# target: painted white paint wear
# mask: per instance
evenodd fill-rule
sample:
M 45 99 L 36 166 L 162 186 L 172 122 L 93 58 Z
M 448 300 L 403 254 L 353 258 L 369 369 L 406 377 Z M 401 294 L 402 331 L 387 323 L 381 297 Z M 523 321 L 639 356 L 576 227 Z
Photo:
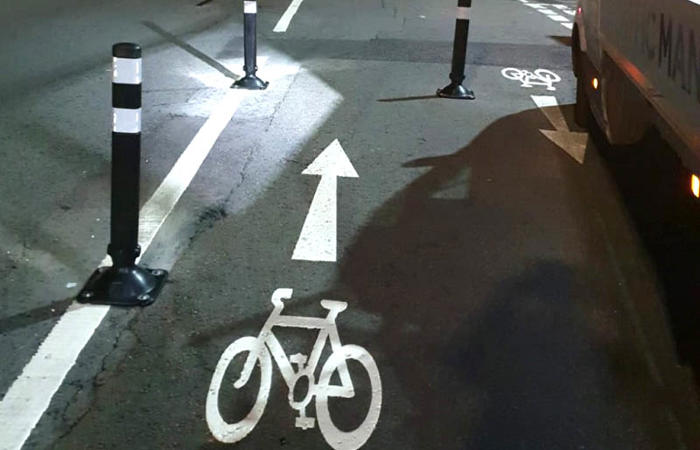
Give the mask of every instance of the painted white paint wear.
M 512 68 L 504 68 L 501 72 L 502 76 L 510 80 L 521 82 L 521 87 L 526 88 L 531 88 L 535 86 L 544 86 L 550 91 L 557 91 L 553 84 L 560 82 L 561 78 L 558 74 L 546 69 L 537 69 L 533 72 L 524 69 Z
M 241 90 L 230 90 L 178 159 L 167 176 L 142 209 L 139 222 L 139 241 L 143 247 L 150 244 L 156 233 L 189 185 L 221 134 L 248 93 Z
M 588 142 L 588 133 L 571 131 L 570 130 L 555 96 L 538 96 L 532 95 L 531 98 L 537 106 L 549 120 L 555 130 L 540 130 L 541 133 L 566 152 L 570 156 L 580 164 L 584 164 L 586 149 Z
M 321 306 L 329 312 L 325 318 L 283 315 L 284 301 L 292 297 L 292 289 L 282 288 L 276 290 L 272 296 L 273 310 L 257 337 L 249 336 L 239 338 L 225 349 L 215 369 L 206 399 L 206 420 L 212 435 L 221 442 L 228 443 L 239 442 L 252 432 L 263 414 L 270 393 L 272 360 L 276 363 L 288 389 L 288 401 L 291 408 L 297 411 L 295 426 L 304 430 L 314 428 L 317 420 L 320 431 L 328 444 L 335 450 L 354 450 L 363 446 L 374 431 L 380 415 L 382 402 L 382 387 L 378 368 L 372 356 L 364 348 L 354 345 L 341 344 L 336 323 L 337 316 L 348 307 L 346 302 L 331 300 L 321 300 Z M 328 406 L 328 397 L 354 398 L 356 393 L 347 364 L 348 359 L 358 362 L 364 367 L 363 378 L 354 382 L 369 383 L 371 397 L 367 413 L 363 421 L 355 430 L 342 431 L 333 423 Z M 221 415 L 219 408 L 219 394 L 222 383 L 233 383 L 234 388 L 241 389 L 251 380 L 257 362 L 260 375 L 259 388 L 255 403 L 246 417 L 236 423 L 227 423 Z M 318 336 L 309 355 L 298 353 L 288 357 L 273 331 L 274 326 L 318 331 Z M 303 379 L 308 388 L 306 396 L 300 400 L 294 400 L 295 383 Z M 327 341 L 330 345 L 331 354 L 323 365 L 317 380 L 314 376 Z M 244 354 L 245 362 L 241 368 L 228 368 L 234 357 Z M 317 419 L 308 415 L 306 410 L 314 396 Z M 337 373 L 340 384 L 331 384 L 331 378 Z M 227 372 L 232 378 L 224 381 L 224 376 Z M 366 405 L 366 399 L 361 399 L 359 404 Z M 227 403 L 232 399 L 224 399 Z
M 141 109 L 135 109 L 113 108 L 113 131 L 119 133 L 141 133 Z
M 257 12 L 257 2 L 255 1 L 251 1 L 248 0 L 244 1 L 244 14 L 256 14 Z
M 358 175 L 338 140 L 336 139 L 301 173 L 305 175 L 313 175 L 322 176 L 292 255 L 293 260 L 319 261 L 335 262 L 337 258 L 337 177 L 343 177 L 358 178 Z
M 550 18 L 551 19 L 557 22 L 568 22 L 568 19 L 565 17 L 561 15 L 555 14 L 549 16 Z
M 20 375 L 13 383 L 0 403 L 0 450 L 19 450 L 48 407 L 51 400 L 81 352 L 109 310 L 109 306 L 95 305 L 82 305 L 74 302 L 59 320 Z M 139 240 L 145 254 L 159 229 L 189 184 L 221 133 L 232 117 L 247 91 L 231 90 L 190 143 L 156 191 L 141 209 Z M 110 259 L 107 255 L 99 266 L 110 265 Z
M 123 58 L 113 57 L 113 83 L 124 84 L 141 84 L 142 80 L 142 62 L 141 58 Z
M 464 167 L 453 177 L 442 182 L 438 189 L 435 190 L 431 195 L 431 199 L 444 200 L 465 200 L 469 198 L 469 194 L 471 178 L 471 168 L 467 167 Z
M 273 32 L 279 33 L 286 32 L 294 16 L 297 12 L 303 0 L 292 0 L 289 6 L 285 12 L 279 20 L 273 30 Z

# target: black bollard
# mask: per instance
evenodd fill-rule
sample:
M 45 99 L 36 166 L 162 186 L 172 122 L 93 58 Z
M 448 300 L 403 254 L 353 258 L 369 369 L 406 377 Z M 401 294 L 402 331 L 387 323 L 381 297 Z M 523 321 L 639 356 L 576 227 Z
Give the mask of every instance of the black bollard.
M 439 97 L 471 100 L 475 98 L 474 92 L 462 86 L 465 76 L 465 70 L 469 23 L 469 15 L 471 7 L 471 0 L 458 0 L 457 14 L 454 41 L 452 60 L 452 66 L 450 76 L 451 83 L 442 89 L 438 89 L 437 94 Z
M 245 76 L 234 83 L 232 87 L 247 89 L 255 89 L 259 90 L 264 89 L 268 86 L 269 82 L 262 81 L 256 74 L 257 69 L 256 60 L 257 55 L 256 40 L 257 1 L 244 0 L 244 66 Z
M 141 47 L 131 43 L 120 43 L 113 46 L 113 65 L 112 98 L 113 110 L 110 241 L 107 251 L 113 262 L 113 267 L 100 267 L 92 275 L 78 295 L 78 302 L 126 306 L 144 306 L 152 303 L 160 291 L 167 276 L 167 272 L 159 269 L 151 270 L 135 264 L 141 250 L 138 243 L 141 115 Z

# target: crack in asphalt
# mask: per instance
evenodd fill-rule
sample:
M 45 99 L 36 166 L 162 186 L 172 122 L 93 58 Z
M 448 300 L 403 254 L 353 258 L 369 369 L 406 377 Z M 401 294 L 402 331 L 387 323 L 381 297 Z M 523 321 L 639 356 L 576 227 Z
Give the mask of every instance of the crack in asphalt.
M 133 337 L 139 345 L 147 346 L 134 330 L 133 326 L 137 324 L 141 316 L 135 309 L 127 318 L 126 326 L 119 328 L 110 348 L 101 359 L 99 370 L 91 377 L 86 377 L 70 381 L 65 384 L 77 389 L 66 403 L 59 416 L 61 423 L 60 428 L 64 428 L 56 438 L 56 442 L 71 434 L 74 429 L 79 425 L 96 402 L 98 389 L 106 383 L 114 372 L 119 368 L 127 354 L 126 350 L 134 345 L 123 340 L 127 336 Z M 123 351 L 123 357 L 112 358 L 118 351 Z M 86 395 L 85 402 L 81 405 L 81 395 Z M 87 382 L 91 379 L 92 383 Z

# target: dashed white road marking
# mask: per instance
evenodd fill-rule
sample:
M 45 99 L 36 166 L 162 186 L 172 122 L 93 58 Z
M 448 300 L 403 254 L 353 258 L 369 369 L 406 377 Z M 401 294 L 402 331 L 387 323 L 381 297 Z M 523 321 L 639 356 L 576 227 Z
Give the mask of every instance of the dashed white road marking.
M 290 24 L 292 19 L 296 13 L 300 6 L 303 0 L 293 0 L 274 28 L 273 32 L 281 33 L 282 32 L 286 32 Z
M 574 9 L 570 9 L 568 6 L 560 4 L 552 4 L 551 6 L 562 11 L 563 12 L 571 16 L 575 16 L 575 11 Z
M 575 11 L 571 9 L 566 5 L 560 4 L 548 4 L 530 2 L 529 0 L 518 0 L 523 4 L 532 8 L 542 13 L 554 21 L 568 29 L 573 30 L 573 22 L 568 18 L 548 8 L 555 8 L 563 13 L 573 17 L 575 15 Z
M 43 415 L 67 374 L 109 310 L 110 306 L 73 303 L 56 324 L 20 375 L 13 383 L 0 403 L 0 450 L 19 450 Z M 139 240 L 145 253 L 159 229 L 183 194 L 248 91 L 231 90 L 195 136 L 156 191 L 143 207 L 141 212 Z M 106 256 L 99 266 L 110 265 L 110 257 Z

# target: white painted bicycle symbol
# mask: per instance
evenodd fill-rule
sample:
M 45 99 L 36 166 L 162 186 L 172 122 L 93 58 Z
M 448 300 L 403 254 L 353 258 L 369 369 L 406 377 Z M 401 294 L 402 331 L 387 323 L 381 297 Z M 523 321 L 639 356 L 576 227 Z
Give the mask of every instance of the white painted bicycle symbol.
M 552 71 L 545 69 L 538 69 L 533 72 L 524 69 L 510 68 L 504 68 L 500 73 L 507 79 L 522 82 L 521 87 L 530 88 L 536 86 L 546 86 L 548 91 L 555 91 L 556 89 L 553 84 L 561 81 L 561 77 Z
M 271 298 L 274 308 L 258 336 L 248 336 L 237 339 L 222 354 L 214 372 L 206 400 L 206 419 L 210 430 L 216 439 L 225 443 L 238 442 L 252 431 L 262 416 L 269 396 L 272 370 L 270 354 L 273 357 L 289 390 L 288 399 L 290 407 L 299 412 L 294 425 L 305 430 L 315 427 L 315 419 L 306 415 L 306 408 L 314 396 L 316 401 L 315 408 L 320 430 L 328 444 L 336 450 L 355 450 L 365 444 L 376 426 L 380 414 L 382 399 L 382 390 L 379 372 L 373 357 L 364 348 L 354 345 L 341 345 L 335 320 L 340 313 L 348 307 L 346 302 L 327 300 L 320 301 L 321 306 L 329 311 L 325 318 L 282 315 L 283 301 L 291 298 L 293 289 L 276 289 Z M 238 379 L 233 384 L 236 390 L 244 387 L 250 378 L 256 363 L 260 369 L 260 387 L 253 407 L 246 417 L 236 423 L 226 423 L 219 408 L 219 393 L 224 375 L 235 356 L 244 352 L 249 352 Z M 328 404 L 328 397 L 352 398 L 356 395 L 347 365 L 347 359 L 358 361 L 368 374 L 371 388 L 371 398 L 367 415 L 361 425 L 352 431 L 341 431 L 333 422 L 330 416 Z M 287 357 L 279 341 L 272 332 L 272 327 L 284 327 L 310 329 L 318 329 L 319 333 L 308 360 L 306 355 L 296 354 Z M 322 367 L 318 381 L 314 380 L 314 375 L 327 339 L 330 343 L 332 352 Z M 308 382 L 308 389 L 304 398 L 297 402 L 294 397 L 296 383 L 304 377 Z M 337 371 L 341 385 L 331 384 L 331 376 Z M 292 363 L 297 366 L 296 372 L 292 367 Z

